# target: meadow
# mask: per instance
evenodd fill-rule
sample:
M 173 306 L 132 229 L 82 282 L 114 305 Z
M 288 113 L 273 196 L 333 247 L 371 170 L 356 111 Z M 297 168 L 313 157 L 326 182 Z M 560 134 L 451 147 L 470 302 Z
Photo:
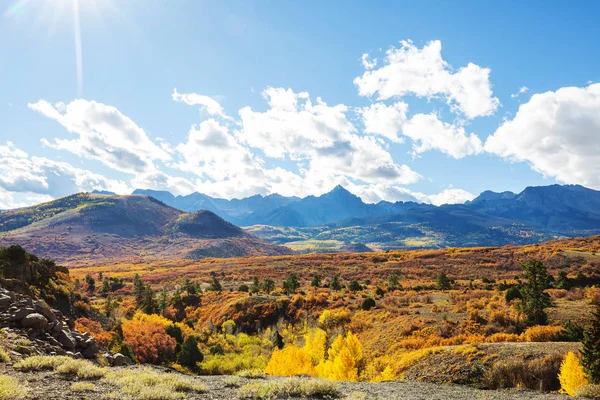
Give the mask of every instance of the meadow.
M 208 375 L 235 374 L 308 375 L 337 380 L 382 381 L 410 378 L 441 383 L 464 383 L 486 388 L 523 387 L 545 390 L 559 390 L 559 367 L 566 354 L 580 351 L 584 327 L 590 324 L 594 303 L 600 300 L 600 289 L 595 286 L 600 280 L 600 236 L 550 242 L 541 245 L 432 250 L 392 251 L 373 253 L 341 253 L 219 259 L 120 262 L 69 268 L 75 289 L 88 295 L 75 306 L 96 309 L 103 315 L 103 324 L 85 319 L 77 320 L 80 330 L 90 330 L 112 350 L 130 352 L 138 361 L 167 365 L 181 371 Z M 530 319 L 524 309 L 527 278 L 522 265 L 540 259 L 548 273 L 543 292 L 548 298 L 543 321 Z M 188 359 L 179 357 L 185 345 L 196 350 Z

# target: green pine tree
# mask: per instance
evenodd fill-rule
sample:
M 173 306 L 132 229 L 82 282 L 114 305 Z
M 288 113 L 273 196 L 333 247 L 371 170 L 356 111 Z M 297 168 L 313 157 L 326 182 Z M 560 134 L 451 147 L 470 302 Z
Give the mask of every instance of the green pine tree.
M 177 356 L 177 362 L 195 372 L 199 371 L 198 370 L 198 363 L 203 361 L 204 357 L 200 351 L 198 347 L 199 342 L 197 336 L 190 335 L 184 341 L 180 351 Z
M 593 313 L 592 325 L 586 329 L 582 343 L 582 364 L 591 384 L 600 384 L 600 302 L 595 303 L 595 309 Z
M 551 305 L 551 298 L 545 291 L 547 287 L 548 277 L 546 267 L 543 262 L 537 260 L 526 262 L 523 266 L 526 281 L 520 290 L 522 295 L 521 312 L 525 314 L 530 324 L 539 325 L 547 324 L 547 316 L 545 309 Z

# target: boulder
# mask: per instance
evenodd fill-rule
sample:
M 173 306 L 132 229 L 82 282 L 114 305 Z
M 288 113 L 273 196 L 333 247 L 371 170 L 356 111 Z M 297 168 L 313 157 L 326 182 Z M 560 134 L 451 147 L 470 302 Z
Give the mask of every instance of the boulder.
M 54 313 L 45 301 L 41 300 L 37 300 L 34 304 L 34 308 L 36 312 L 44 316 L 48 321 L 53 322 L 56 320 L 56 316 Z
M 33 313 L 26 316 L 21 320 L 21 324 L 23 328 L 41 329 L 45 329 L 48 324 L 48 320 L 42 315 L 38 313 Z
M 10 316 L 10 320 L 13 321 L 20 321 L 24 319 L 27 315 L 32 314 L 36 311 L 32 308 L 28 307 L 22 307 L 17 309 L 16 309 L 12 315 Z
M 82 353 L 83 357 L 87 359 L 93 359 L 99 351 L 100 349 L 99 345 L 95 342 L 89 344 Z
M 115 366 L 122 366 L 131 365 L 132 361 L 126 356 L 120 353 L 117 353 L 113 355 L 113 361 L 112 365 Z
M 58 335 L 57 340 L 63 347 L 69 350 L 73 350 L 76 346 L 76 342 L 74 338 L 71 335 L 71 334 L 63 330 L 61 330 Z
M 10 296 L 4 294 L 0 294 L 0 309 L 8 308 L 12 302 Z

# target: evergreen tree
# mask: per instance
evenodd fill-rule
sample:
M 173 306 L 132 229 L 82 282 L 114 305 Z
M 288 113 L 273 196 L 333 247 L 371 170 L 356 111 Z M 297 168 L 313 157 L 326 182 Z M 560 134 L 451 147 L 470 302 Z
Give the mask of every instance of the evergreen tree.
M 320 275 L 316 274 L 317 275 L 314 275 L 311 282 L 311 286 L 315 288 L 317 288 L 321 286 L 322 279 Z
M 563 270 L 559 272 L 556 280 L 555 283 L 554 287 L 558 289 L 569 289 L 572 285 L 572 280 L 567 276 L 567 272 Z
M 358 291 L 362 289 L 362 287 L 358 281 L 354 280 L 353 280 L 349 282 L 348 288 L 352 291 Z
M 296 291 L 300 286 L 300 284 L 298 278 L 295 274 L 291 273 L 293 274 L 289 274 L 285 281 L 283 283 L 283 289 L 285 294 L 288 295 L 295 293 Z
M 449 290 L 453 287 L 451 281 L 445 272 L 441 271 L 437 276 L 436 283 L 436 288 L 439 290 Z
M 254 276 L 252 280 L 252 283 L 250 287 L 250 291 L 255 294 L 259 292 L 260 290 L 260 282 L 258 277 L 256 276 Z
M 182 345 L 181 350 L 177 356 L 177 360 L 179 364 L 184 366 L 195 372 L 199 371 L 198 370 L 198 363 L 203 361 L 204 357 L 200 351 L 198 347 L 198 338 L 193 335 L 189 335 L 185 340 Z
M 140 275 L 136 273 L 134 277 L 133 283 L 134 289 L 134 293 L 136 305 L 140 308 L 142 304 L 144 299 L 143 300 L 144 294 L 144 288 L 145 286 L 143 282 L 140 277 Z
M 169 305 L 169 297 L 167 292 L 165 288 L 163 288 L 160 293 L 159 297 L 158 306 L 162 315 L 164 313 L 166 309 Z
M 88 289 L 90 292 L 94 292 L 95 290 L 95 281 L 93 277 L 89 274 L 86 274 L 85 279 L 86 284 L 88 285 Z
M 388 278 L 388 289 L 389 291 L 393 291 L 397 289 L 399 284 L 400 279 L 398 275 L 394 273 L 395 274 L 391 274 Z
M 595 304 L 595 309 L 593 312 L 592 324 L 586 329 L 582 343 L 582 364 L 591 384 L 600 384 L 600 302 L 595 303 Z
M 158 308 L 156 302 L 154 290 L 148 285 L 144 285 L 144 289 L 143 290 L 141 308 L 143 312 L 147 314 L 151 314 L 155 313 L 156 309 Z
M 221 292 L 222 290 L 222 286 L 216 277 L 215 275 L 210 282 L 208 290 L 211 291 Z
M 526 281 L 522 286 L 520 291 L 523 297 L 521 305 L 521 312 L 525 314 L 530 324 L 539 325 L 544 325 L 547 321 L 547 316 L 545 309 L 551 305 L 551 298 L 545 291 L 547 287 L 548 275 L 544 263 L 538 260 L 526 262 L 523 266 Z
M 337 291 L 341 289 L 341 284 L 338 276 L 334 276 L 332 280 L 329 285 L 329 286 L 332 290 Z
M 269 294 L 275 290 L 275 283 L 272 279 L 268 278 L 265 278 L 262 284 L 262 290 L 267 294 Z

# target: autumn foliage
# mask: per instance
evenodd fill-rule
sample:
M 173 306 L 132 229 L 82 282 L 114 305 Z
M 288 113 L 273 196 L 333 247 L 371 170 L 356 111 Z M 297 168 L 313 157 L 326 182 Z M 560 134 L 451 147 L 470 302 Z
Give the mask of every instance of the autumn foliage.
M 264 372 L 272 375 L 289 376 L 304 374 L 335 380 L 357 381 L 359 376 L 359 369 L 363 357 L 361 344 L 357 337 L 349 331 L 346 336 L 338 335 L 327 351 L 327 356 L 325 360 L 325 352 L 327 339 L 326 332 L 320 329 L 312 329 L 305 334 L 305 344 L 302 348 L 292 343 L 281 350 L 276 348 Z
M 82 333 L 88 332 L 93 335 L 97 342 L 104 346 L 108 345 L 108 344 L 115 336 L 115 332 L 109 331 L 104 330 L 99 322 L 83 317 L 85 318 L 80 318 L 75 321 L 75 329 Z
M 573 352 L 569 352 L 565 357 L 560 368 L 559 379 L 561 386 L 561 392 L 573 396 L 575 396 L 581 388 L 588 384 L 588 380 L 578 357 Z
M 176 346 L 176 340 L 167 334 L 166 329 L 161 317 L 152 315 L 136 314 L 133 319 L 123 321 L 122 329 L 123 333 L 123 341 L 131 347 L 137 359 L 141 362 L 157 362 L 171 358 L 174 354 Z

